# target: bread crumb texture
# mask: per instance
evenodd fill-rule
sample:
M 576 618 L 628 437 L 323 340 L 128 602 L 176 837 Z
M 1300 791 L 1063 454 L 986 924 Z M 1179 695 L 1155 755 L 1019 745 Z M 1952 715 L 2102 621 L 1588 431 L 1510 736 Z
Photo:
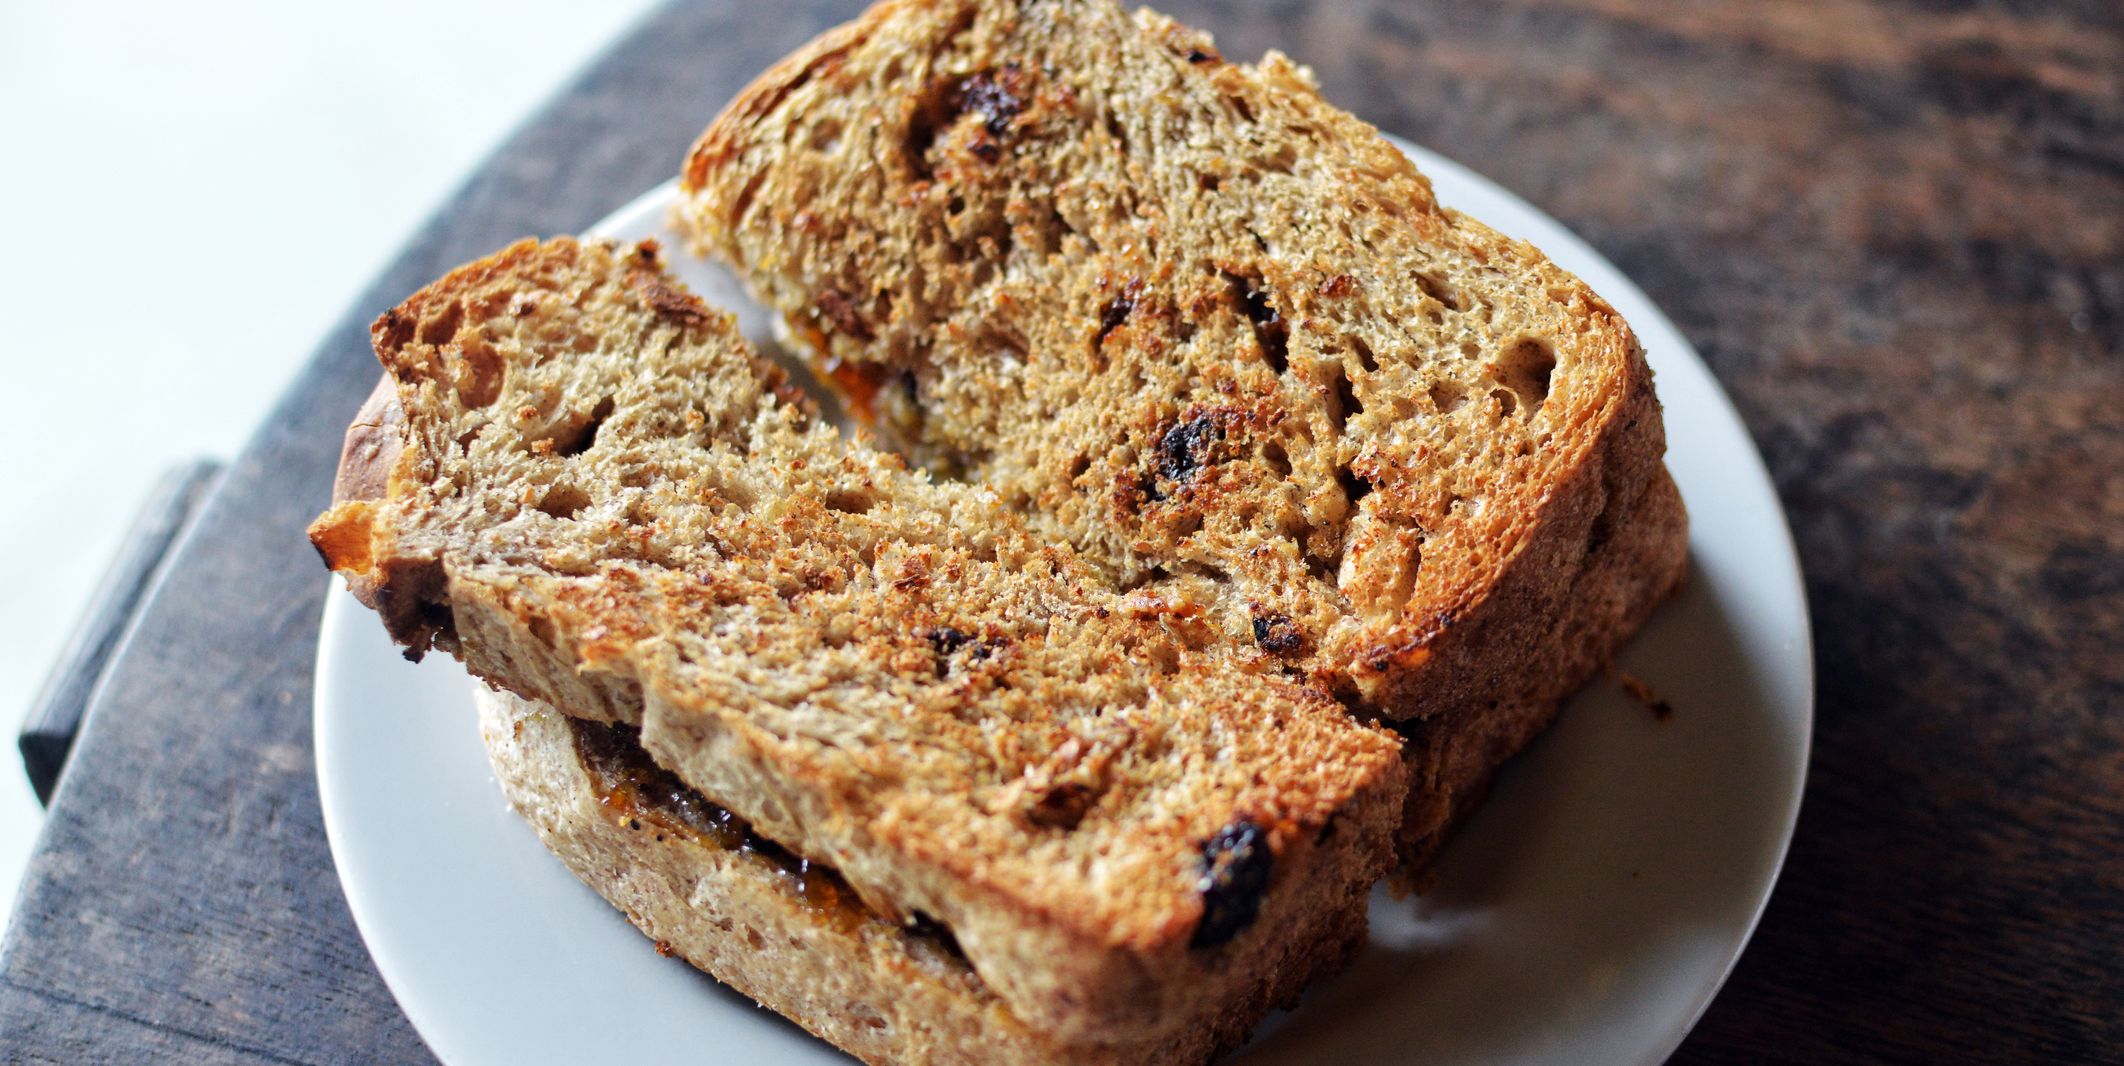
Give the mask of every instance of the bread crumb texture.
M 1554 623 L 1590 563 L 1596 523 L 1627 517 L 1664 478 L 1659 412 L 1637 341 L 1608 304 L 1535 250 L 1437 205 L 1428 182 L 1372 128 L 1322 101 L 1304 71 L 1274 52 L 1253 66 L 1224 60 L 1210 38 L 1148 11 L 1130 16 L 1105 0 L 886 2 L 761 76 L 702 137 L 687 163 L 682 221 L 700 250 L 733 264 L 841 385 L 859 387 L 855 410 L 919 465 L 984 487 L 1111 585 L 1183 605 L 1222 645 L 1249 645 L 1367 712 L 1400 719 L 1444 713 L 1477 699 L 1556 699 L 1619 642 L 1620 616 L 1596 634 L 1559 634 Z M 1669 534 L 1614 600 L 1657 600 L 1680 570 L 1679 507 L 1660 517 Z
M 826 425 L 736 334 L 731 319 L 677 288 L 648 244 L 629 249 L 567 240 L 522 244 L 450 274 L 377 322 L 374 339 L 403 409 L 403 441 L 380 500 L 345 500 L 318 522 L 312 537 L 336 565 L 367 582 L 402 641 L 441 643 L 494 683 L 586 716 L 633 724 L 657 759 L 770 838 L 840 871 L 871 910 L 895 920 L 920 912 L 942 922 L 1021 1016 L 1117 1039 L 1157 1032 L 1187 1015 L 1175 1002 L 1253 985 L 1242 960 L 1276 961 L 1312 926 L 1340 928 L 1387 865 L 1406 778 L 1391 733 L 1355 721 L 1323 690 L 1207 636 L 1199 611 L 1168 589 L 1127 589 L 1035 530 L 991 488 L 935 479 Z M 1206 844 L 1238 831 L 1260 847 L 1237 901 Z

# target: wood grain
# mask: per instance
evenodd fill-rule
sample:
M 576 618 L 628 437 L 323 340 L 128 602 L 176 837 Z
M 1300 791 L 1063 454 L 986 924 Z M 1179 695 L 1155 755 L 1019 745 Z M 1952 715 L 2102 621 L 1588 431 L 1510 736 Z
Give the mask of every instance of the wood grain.
M 2124 1061 L 2124 656 L 2113 647 L 2124 634 L 2124 8 L 2108 1 L 2035 5 L 1867 0 L 1790 4 L 1536 0 L 1490 4 L 1202 0 L 1160 5 L 1217 33 L 1227 55 L 1279 47 L 1314 67 L 1332 99 L 1505 183 L 1586 236 L 1664 306 L 1709 359 L 1766 454 L 1799 540 L 1816 627 L 1821 710 L 1806 807 L 1783 881 L 1748 956 L 1676 1061 Z M 218 1062 L 402 1061 L 424 1055 L 353 934 L 320 832 L 309 752 L 309 680 L 323 577 L 299 532 L 326 497 L 338 435 L 375 374 L 361 329 L 370 317 L 441 270 L 522 234 L 575 230 L 672 172 L 687 140 L 756 69 L 855 6 L 806 2 L 761 19 L 752 5 L 706 0 L 660 12 L 499 152 L 350 313 L 232 471 L 115 666 L 59 794 L 0 963 L 0 1034 L 30 1061 L 189 1059 Z

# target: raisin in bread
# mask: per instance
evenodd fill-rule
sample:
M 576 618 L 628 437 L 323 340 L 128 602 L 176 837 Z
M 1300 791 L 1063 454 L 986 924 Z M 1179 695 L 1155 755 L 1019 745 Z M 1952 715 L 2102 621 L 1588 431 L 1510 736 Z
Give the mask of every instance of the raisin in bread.
M 1204 636 L 1213 621 L 1173 588 L 1121 589 L 1069 547 L 1045 541 L 993 489 L 935 480 L 821 422 L 737 336 L 729 319 L 677 288 L 648 244 L 629 249 L 564 240 L 521 244 L 450 274 L 379 319 L 372 335 L 398 410 L 364 418 L 355 458 L 386 473 L 342 478 L 354 494 L 315 522 L 311 535 L 330 565 L 354 581 L 410 655 L 441 646 L 487 681 L 587 719 L 632 726 L 657 762 L 791 852 L 833 867 L 874 915 L 949 929 L 982 982 L 1018 1019 L 1064 1043 L 1158 1041 L 1215 1014 L 1249 1027 L 1275 996 L 1304 982 L 1362 922 L 1367 890 L 1388 866 L 1407 781 L 1394 735 L 1358 722 L 1320 688 Z
M 1661 415 L 1638 341 L 1609 304 L 1537 251 L 1437 203 L 1428 181 L 1373 128 L 1324 102 L 1305 72 L 1274 52 L 1256 66 L 1225 60 L 1210 38 L 1148 11 L 1129 16 L 1110 0 L 892 0 L 821 38 L 762 75 L 705 131 L 686 164 L 680 221 L 700 248 L 734 267 L 882 434 L 926 467 L 984 486 L 1111 583 L 1186 602 L 1218 637 L 1333 692 L 1361 713 L 1420 720 L 1495 708 L 1498 737 L 1529 738 L 1677 584 L 1685 566 L 1685 515 L 1664 466 Z

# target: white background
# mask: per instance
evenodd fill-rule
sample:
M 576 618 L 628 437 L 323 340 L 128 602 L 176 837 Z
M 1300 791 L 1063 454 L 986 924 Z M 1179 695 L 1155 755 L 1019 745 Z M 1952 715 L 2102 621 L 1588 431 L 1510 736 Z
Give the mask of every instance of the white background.
M 147 489 L 168 465 L 196 455 L 231 458 L 329 326 L 440 200 L 522 119 L 649 6 L 649 0 L 382 0 L 357 7 L 216 0 L 169 5 L 0 0 L 0 361 L 8 431 L 0 462 L 0 737 L 0 915 L 8 912 L 42 816 L 12 751 L 17 726 Z

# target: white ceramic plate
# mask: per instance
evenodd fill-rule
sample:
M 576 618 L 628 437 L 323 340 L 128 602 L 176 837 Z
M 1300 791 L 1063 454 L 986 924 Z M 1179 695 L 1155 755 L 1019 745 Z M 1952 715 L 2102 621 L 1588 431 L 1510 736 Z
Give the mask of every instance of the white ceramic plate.
M 1706 1007 L 1745 944 L 1773 886 L 1797 813 L 1811 731 L 1813 684 L 1809 633 L 1797 560 L 1771 482 L 1737 415 L 1686 340 L 1636 286 L 1570 231 L 1488 180 L 1435 154 L 1404 146 L 1433 180 L 1440 200 L 1540 247 L 1610 300 L 1638 330 L 1665 406 L 1670 466 L 1691 512 L 1691 579 L 1621 656 L 1620 668 L 1650 683 L 1674 708 L 1665 722 L 1610 682 L 1596 682 L 1499 782 L 1490 801 L 1443 857 L 1436 887 L 1420 899 L 1374 898 L 1372 944 L 1351 972 L 1314 990 L 1300 1011 L 1274 1016 L 1242 1056 L 1248 1063 L 1645 1063 L 1664 1059 Z M 477 740 L 469 680 L 447 656 L 408 666 L 368 612 L 337 591 L 325 607 L 316 689 L 316 748 L 325 823 L 351 910 L 385 979 L 432 1050 L 454 1065 L 690 1060 L 777 1064 L 846 1061 L 837 1051 L 650 947 L 613 908 L 574 879 L 505 806 Z M 675 193 L 669 185 L 646 194 L 595 228 L 601 236 L 674 240 L 663 224 Z M 750 334 L 764 336 L 767 319 L 721 272 L 674 253 L 676 270 L 711 302 L 738 309 Z

